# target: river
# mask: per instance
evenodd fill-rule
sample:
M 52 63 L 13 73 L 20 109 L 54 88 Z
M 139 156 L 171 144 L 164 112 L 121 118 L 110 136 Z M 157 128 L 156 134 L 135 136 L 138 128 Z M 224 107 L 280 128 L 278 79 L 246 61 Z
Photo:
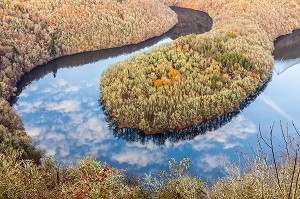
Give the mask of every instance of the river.
M 45 149 L 47 155 L 54 156 L 60 164 L 71 163 L 87 155 L 94 156 L 99 160 L 120 168 L 128 169 L 128 173 L 139 175 L 146 173 L 154 173 L 167 167 L 167 162 L 170 158 L 181 159 L 185 157 L 190 158 L 191 162 L 190 174 L 197 175 L 205 180 L 215 179 L 224 175 L 225 168 L 223 163 L 230 162 L 239 163 L 241 154 L 251 154 L 250 146 L 255 148 L 257 144 L 257 133 L 260 126 L 264 136 L 268 136 L 270 126 L 275 122 L 275 134 L 276 146 L 281 143 L 279 123 L 281 121 L 285 128 L 287 123 L 292 130 L 292 121 L 300 128 L 300 94 L 299 90 L 300 80 L 299 76 L 300 72 L 300 31 L 296 31 L 292 34 L 284 37 L 280 37 L 276 42 L 274 72 L 270 80 L 263 89 L 238 111 L 227 115 L 217 120 L 175 133 L 147 136 L 129 129 L 113 130 L 107 118 L 104 114 L 100 102 L 99 82 L 102 72 L 111 65 L 141 51 L 146 51 L 151 47 L 171 41 L 181 35 L 192 33 L 203 33 L 211 29 L 211 19 L 206 14 L 201 12 L 177 8 L 172 8 L 179 14 L 179 24 L 169 32 L 160 37 L 154 38 L 140 44 L 113 49 L 78 54 L 57 59 L 43 66 L 39 66 L 22 78 L 18 85 L 17 97 L 11 102 L 21 116 L 23 123 L 28 134 L 32 137 L 34 144 Z

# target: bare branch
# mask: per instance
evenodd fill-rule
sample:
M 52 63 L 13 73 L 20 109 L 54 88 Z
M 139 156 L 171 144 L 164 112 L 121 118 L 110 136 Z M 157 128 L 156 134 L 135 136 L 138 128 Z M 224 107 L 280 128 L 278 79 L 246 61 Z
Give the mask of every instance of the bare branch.
M 271 149 L 273 162 L 276 174 L 277 182 L 278 185 L 280 190 L 281 190 L 279 175 L 279 174 L 276 161 L 274 148 L 273 141 L 273 136 L 274 122 L 273 124 L 270 131 L 270 147 Z
M 262 148 L 260 140 L 258 134 L 257 135 L 257 141 L 259 145 L 259 150 L 261 155 L 264 160 L 264 161 L 267 166 L 267 158 Z
M 265 139 L 266 138 L 263 138 L 260 126 L 259 125 L 259 129 L 260 137 L 267 146 L 271 149 L 271 147 L 267 142 Z
M 295 130 L 299 137 L 300 137 L 300 135 L 293 121 L 292 122 L 293 126 Z
M 280 126 L 282 135 L 284 140 L 286 153 L 287 154 L 288 162 L 289 166 L 290 164 L 290 155 L 288 145 L 288 141 L 287 140 L 288 134 L 286 138 L 283 128 L 281 120 L 280 122 Z
M 275 154 L 273 142 L 273 137 L 274 121 L 273 124 L 270 129 L 270 143 L 268 143 L 262 135 L 261 129 L 259 125 L 259 129 L 260 137 L 263 141 L 271 150 L 273 162 L 274 167 L 276 175 L 277 183 L 277 184 L 280 190 L 282 190 L 280 185 L 280 181 L 279 174 L 277 166 Z

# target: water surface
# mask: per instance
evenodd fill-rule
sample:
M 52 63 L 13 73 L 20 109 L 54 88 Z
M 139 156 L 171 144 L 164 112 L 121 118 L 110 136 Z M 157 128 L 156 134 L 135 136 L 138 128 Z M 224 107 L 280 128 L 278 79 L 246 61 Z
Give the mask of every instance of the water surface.
M 223 176 L 224 169 L 223 163 L 229 161 L 239 162 L 238 152 L 251 153 L 249 145 L 256 147 L 256 136 L 260 124 L 264 136 L 268 134 L 269 128 L 275 120 L 276 145 L 280 143 L 279 120 L 284 124 L 293 121 L 300 129 L 300 108 L 298 104 L 300 100 L 299 86 L 300 82 L 300 66 L 296 61 L 300 54 L 300 42 L 295 38 L 300 38 L 298 33 L 277 40 L 275 53 L 277 60 L 274 66 L 280 69 L 290 66 L 279 75 L 274 73 L 271 79 L 260 92 L 258 96 L 253 97 L 243 109 L 223 117 L 218 120 L 176 133 L 148 136 L 138 132 L 127 130 L 114 131 L 109 128 L 110 124 L 103 112 L 102 107 L 99 103 L 100 96 L 99 91 L 99 81 L 102 72 L 111 65 L 143 50 L 148 50 L 150 46 L 157 45 L 170 41 L 179 35 L 187 30 L 186 21 L 179 26 L 183 31 L 175 28 L 161 37 L 155 38 L 138 45 L 108 50 L 84 53 L 55 60 L 46 65 L 37 68 L 23 78 L 18 87 L 18 96 L 12 102 L 22 118 L 26 130 L 36 144 L 45 149 L 47 154 L 55 156 L 60 162 L 74 162 L 78 159 L 88 155 L 94 156 L 99 160 L 121 168 L 128 169 L 129 173 L 142 175 L 146 173 L 153 173 L 161 169 L 166 169 L 168 160 L 173 157 L 178 160 L 184 157 L 190 158 L 192 165 L 190 172 L 205 179 L 210 179 Z M 197 23 L 191 25 L 191 32 L 203 33 L 211 28 L 211 20 L 207 15 L 202 15 L 203 19 L 202 24 Z M 281 58 L 287 56 L 287 61 Z M 178 9 L 177 13 L 183 10 Z

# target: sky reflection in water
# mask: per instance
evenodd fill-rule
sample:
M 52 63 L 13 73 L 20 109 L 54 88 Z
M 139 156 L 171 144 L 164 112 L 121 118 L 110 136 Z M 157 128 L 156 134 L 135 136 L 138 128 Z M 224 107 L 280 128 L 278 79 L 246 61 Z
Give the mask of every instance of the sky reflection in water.
M 21 115 L 26 130 L 36 144 L 45 149 L 48 155 L 53 155 L 62 162 L 73 162 L 87 155 L 95 156 L 99 160 L 123 168 L 129 169 L 129 173 L 140 174 L 166 169 L 168 159 L 174 157 L 179 160 L 184 157 L 190 158 L 192 164 L 191 173 L 199 176 L 205 179 L 209 179 L 222 176 L 224 169 L 222 165 L 225 161 L 238 161 L 237 151 L 251 153 L 249 145 L 256 147 L 256 135 L 260 124 L 263 132 L 267 134 L 270 127 L 275 120 L 275 136 L 279 137 L 279 119 L 284 124 L 293 121 L 300 129 L 300 107 L 298 103 L 300 99 L 299 89 L 300 81 L 299 77 L 300 71 L 300 65 L 293 66 L 280 75 L 274 74 L 266 88 L 257 98 L 238 114 L 230 117 L 230 121 L 219 126 L 203 135 L 197 135 L 191 140 L 186 139 L 173 141 L 174 139 L 166 137 L 159 146 L 154 139 L 146 139 L 133 138 L 131 142 L 115 138 L 114 134 L 108 127 L 105 116 L 99 102 L 99 81 L 101 73 L 110 65 L 124 59 L 134 53 L 130 53 L 100 60 L 94 63 L 81 65 L 80 67 L 66 68 L 60 68 L 54 73 L 43 74 L 43 78 L 31 82 L 28 86 L 24 87 L 18 98 L 17 102 L 14 106 Z M 276 61 L 275 65 L 284 64 L 285 61 Z M 164 39 L 157 44 L 170 41 L 170 39 Z M 279 138 L 275 144 L 279 144 Z

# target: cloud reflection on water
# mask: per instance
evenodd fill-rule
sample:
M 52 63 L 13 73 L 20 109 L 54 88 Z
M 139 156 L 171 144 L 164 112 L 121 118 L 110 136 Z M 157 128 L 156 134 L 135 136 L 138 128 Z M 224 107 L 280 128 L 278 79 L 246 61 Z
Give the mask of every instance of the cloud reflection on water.
M 111 156 L 112 160 L 114 160 L 120 163 L 126 163 L 130 165 L 135 165 L 138 167 L 144 167 L 148 165 L 149 164 L 161 164 L 166 162 L 164 160 L 166 159 L 163 154 L 160 150 L 150 151 L 146 149 L 142 149 L 136 148 L 132 149 L 128 148 L 126 148 L 119 153 L 112 153 Z
M 80 105 L 81 104 L 80 101 L 76 100 L 62 100 L 64 101 L 56 102 L 49 102 L 45 107 L 47 111 L 56 111 L 62 113 L 76 112 L 81 110 Z
M 200 158 L 198 159 L 196 167 L 197 166 L 201 171 L 206 172 L 210 172 L 215 169 L 220 167 L 223 169 L 224 166 L 229 162 L 229 158 L 226 156 L 222 154 L 217 155 L 205 154 Z
M 150 139 L 139 134 L 135 137 L 129 137 L 133 134 L 117 134 L 109 130 L 105 117 L 98 103 L 99 83 L 100 73 L 108 66 L 131 55 L 120 55 L 123 50 L 113 51 L 95 52 L 87 53 L 89 58 L 85 61 L 85 55 L 81 53 L 82 59 L 67 57 L 65 61 L 53 61 L 46 70 L 42 68 L 36 70 L 36 79 L 25 79 L 19 90 L 23 90 L 15 107 L 22 116 L 27 131 L 34 141 L 46 150 L 47 154 L 56 156 L 62 162 L 75 162 L 79 158 L 89 155 L 95 156 L 100 160 L 113 164 L 125 166 L 134 165 L 131 171 L 135 173 L 152 172 L 161 168 L 166 168 L 167 161 L 174 156 L 177 160 L 183 157 L 189 157 L 195 166 L 194 172 L 201 176 L 214 175 L 222 169 L 224 162 L 235 159 L 235 150 L 244 149 L 251 141 L 255 140 L 258 126 L 266 116 L 261 117 L 275 112 L 289 120 L 298 116 L 293 111 L 300 112 L 296 110 L 300 97 L 296 92 L 293 97 L 294 102 L 290 99 L 284 105 L 277 103 L 282 101 L 282 97 L 276 95 L 279 86 L 284 90 L 292 89 L 297 90 L 298 77 L 291 76 L 285 77 L 284 82 L 293 79 L 295 83 L 288 85 L 282 83 L 278 86 L 275 82 L 271 82 L 264 94 L 260 96 L 247 108 L 237 115 L 233 114 L 213 123 L 212 126 L 204 126 L 202 133 L 188 130 L 172 136 L 158 137 Z M 75 66 L 82 65 L 77 68 L 63 69 L 70 66 L 70 62 Z M 272 124 L 268 121 L 263 124 L 268 126 Z M 100 60 L 93 64 L 86 64 L 96 60 Z M 285 72 L 282 76 L 289 73 L 292 69 Z M 56 72 L 55 77 L 49 72 Z M 128 52 L 133 52 L 137 49 L 132 49 Z M 274 84 L 276 89 L 271 89 Z M 283 96 L 289 96 L 286 92 Z M 292 111 L 286 107 L 292 107 Z
M 279 105 L 268 96 L 264 95 L 261 95 L 260 99 L 267 105 L 269 106 L 285 118 L 291 121 L 293 120 L 291 116 L 287 113 L 286 112 L 283 108 L 279 107 L 281 106 Z
M 66 79 L 67 83 L 60 81 L 61 87 L 53 83 L 53 79 L 49 79 L 39 83 L 34 87 L 40 89 L 29 89 L 25 91 L 30 97 L 23 98 L 18 103 L 17 109 L 24 119 L 26 128 L 28 132 L 33 138 L 33 140 L 45 149 L 48 155 L 53 155 L 65 162 L 76 162 L 77 159 L 89 155 L 95 156 L 100 160 L 116 165 L 122 165 L 126 168 L 132 166 L 131 171 L 135 173 L 153 172 L 163 168 L 166 169 L 166 164 L 169 159 L 173 157 L 177 159 L 184 157 L 189 157 L 195 166 L 193 172 L 205 176 L 221 175 L 217 173 L 224 169 L 221 163 L 230 160 L 236 159 L 235 152 L 240 149 L 248 145 L 255 136 L 259 123 L 255 122 L 256 115 L 247 113 L 247 111 L 228 117 L 231 121 L 217 129 L 211 128 L 204 134 L 198 134 L 194 136 L 192 140 L 186 139 L 175 139 L 171 137 L 164 138 L 163 145 L 158 145 L 155 140 L 150 140 L 143 142 L 137 138 L 130 142 L 121 139 L 119 140 L 114 137 L 114 133 L 109 128 L 109 123 L 104 119 L 106 118 L 98 103 L 97 87 L 90 87 L 78 86 L 82 83 L 75 80 Z M 76 93 L 70 92 L 62 97 L 60 101 L 56 101 L 57 95 L 63 93 L 66 88 L 79 88 Z M 268 98 L 269 94 L 263 93 L 256 102 L 261 101 L 260 106 L 268 102 Z M 45 88 L 50 88 L 51 92 L 44 93 Z M 266 106 L 273 110 L 275 106 Z M 57 77 L 61 75 L 59 71 Z M 252 110 L 251 105 L 249 109 Z
M 184 155 L 188 149 L 197 152 L 196 156 L 200 160 L 197 166 L 204 172 L 210 172 L 221 166 L 216 162 L 220 156 L 219 152 L 210 152 L 210 149 L 220 149 L 227 150 L 239 146 L 240 140 L 245 140 L 247 137 L 256 132 L 256 126 L 242 114 L 233 118 L 232 122 L 219 129 L 209 132 L 204 135 L 198 135 L 193 140 L 173 142 L 170 138 L 165 141 L 165 145 L 159 146 L 151 141 L 143 144 L 139 141 L 133 142 L 126 142 L 122 140 L 116 140 L 109 128 L 101 109 L 92 96 L 78 95 L 78 93 L 83 93 L 83 89 L 89 93 L 88 88 L 81 88 L 75 84 L 75 81 L 64 83 L 66 81 L 59 81 L 62 86 L 58 86 L 50 81 L 47 87 L 49 92 L 45 93 L 44 90 L 27 91 L 31 97 L 33 91 L 36 96 L 43 96 L 42 99 L 38 97 L 29 101 L 21 101 L 17 107 L 18 111 L 26 118 L 26 123 L 33 124 L 25 127 L 28 132 L 38 144 L 44 148 L 48 155 L 57 156 L 67 162 L 76 162 L 76 159 L 89 155 L 97 157 L 98 159 L 120 164 L 133 165 L 141 169 L 148 166 L 157 167 L 157 165 L 165 165 L 169 158 L 174 157 L 178 154 Z M 67 87 L 79 88 L 79 92 L 75 94 L 70 93 L 66 95 L 64 100 L 56 101 L 55 98 L 57 93 L 63 93 Z M 33 115 L 28 121 L 27 115 Z
M 258 128 L 256 120 L 257 113 L 251 114 L 246 112 L 253 109 L 260 100 L 258 110 L 262 106 L 267 107 L 272 110 L 277 110 L 281 115 L 291 117 L 289 112 L 282 112 L 285 108 L 278 105 L 276 100 L 267 96 L 272 96 L 268 90 L 272 87 L 273 83 L 262 96 L 260 95 L 254 104 L 238 115 L 231 115 L 223 121 L 212 123 L 217 126 L 207 128 L 206 134 L 193 134 L 191 139 L 186 139 L 187 132 L 180 137 L 162 137 L 163 141 L 157 141 L 150 139 L 146 141 L 142 141 L 136 138 L 129 142 L 121 139 L 119 140 L 114 137 L 114 133 L 109 128 L 109 124 L 98 103 L 99 96 L 97 87 L 94 78 L 84 79 L 85 85 L 95 85 L 88 87 L 82 86 L 82 81 L 77 81 L 76 76 L 70 79 L 70 71 L 66 72 L 62 70 L 57 73 L 58 84 L 50 75 L 31 86 L 25 91 L 30 97 L 25 97 L 18 101 L 16 108 L 24 119 L 26 130 L 36 143 L 46 150 L 46 154 L 55 156 L 60 160 L 64 162 L 76 162 L 77 159 L 89 155 L 97 157 L 97 159 L 116 165 L 121 165 L 126 168 L 131 166 L 130 170 L 135 173 L 152 172 L 162 169 L 166 169 L 167 161 L 174 156 L 177 160 L 184 157 L 190 158 L 195 166 L 192 172 L 199 174 L 201 176 L 219 176 L 220 171 L 224 170 L 222 163 L 227 161 L 236 159 L 235 152 L 240 149 L 244 149 L 254 138 Z M 90 68 L 96 68 L 98 64 L 94 66 L 87 66 Z M 73 74 L 80 74 L 77 70 Z M 165 143 L 160 146 L 156 143 Z M 71 92 L 65 93 L 66 89 Z

